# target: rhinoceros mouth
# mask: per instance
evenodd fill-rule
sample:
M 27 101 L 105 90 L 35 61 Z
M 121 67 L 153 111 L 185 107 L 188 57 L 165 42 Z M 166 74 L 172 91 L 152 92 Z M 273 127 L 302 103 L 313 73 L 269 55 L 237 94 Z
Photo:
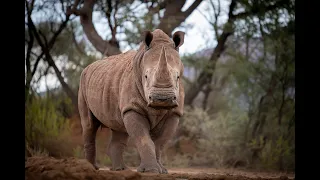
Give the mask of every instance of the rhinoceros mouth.
M 168 104 L 164 105 L 152 103 L 150 103 L 149 102 L 148 107 L 151 107 L 155 109 L 168 109 L 166 110 L 172 109 L 179 106 L 177 105 L 179 104 L 166 105 Z
M 155 109 L 171 109 L 177 107 L 178 107 L 178 105 L 177 100 L 169 99 L 165 99 L 167 100 L 150 100 L 148 104 L 148 107 L 151 107 Z

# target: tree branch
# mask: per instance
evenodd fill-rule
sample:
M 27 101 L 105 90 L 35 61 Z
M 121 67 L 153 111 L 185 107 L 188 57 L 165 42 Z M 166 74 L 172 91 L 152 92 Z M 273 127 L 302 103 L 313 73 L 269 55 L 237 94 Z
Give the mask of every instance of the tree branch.
M 99 34 L 97 32 L 92 21 L 92 16 L 94 4 L 95 4 L 96 0 L 84 0 L 84 4 L 82 8 L 80 9 L 76 9 L 77 5 L 76 3 L 79 3 L 79 1 L 76 1 L 72 8 L 68 8 L 68 14 L 72 14 L 80 16 L 80 21 L 84 31 L 88 39 L 95 48 L 104 55 L 110 56 L 113 55 L 120 54 L 121 52 L 119 48 L 115 45 L 112 44 L 107 41 L 103 40 Z
M 34 37 L 30 29 L 31 25 L 29 19 L 28 20 L 28 24 L 27 22 L 28 28 L 29 39 L 28 44 L 26 58 L 26 66 L 27 72 L 26 77 L 25 92 L 25 94 L 27 98 L 28 93 L 29 95 L 30 86 L 32 78 L 31 66 L 30 59 L 32 50 L 34 43 Z M 28 14 L 27 12 L 28 17 L 31 16 L 33 5 L 34 1 L 31 2 L 31 6 L 32 8 L 30 9 L 27 1 L 25 1 L 25 3 L 27 10 Z M 25 99 L 25 104 L 27 99 L 26 97 Z
M 118 25 L 118 24 L 117 20 L 116 15 L 118 11 L 118 3 L 120 2 L 116 1 L 115 4 L 114 13 L 113 14 L 114 28 L 112 32 L 112 36 L 113 40 L 117 43 L 116 36 L 117 30 L 116 32 Z
M 111 32 L 113 32 L 113 28 L 111 20 L 111 16 L 112 8 L 111 0 L 107 0 L 106 2 L 107 2 L 108 9 L 106 10 L 106 14 L 105 12 L 107 18 L 109 27 Z M 114 38 L 112 34 L 112 40 Z
M 202 1 L 203 0 L 195 0 L 192 5 L 190 5 L 188 9 L 185 11 L 183 13 L 184 16 L 187 17 L 199 6 Z
M 161 10 L 165 8 L 166 8 L 167 4 L 168 4 L 173 0 L 165 0 L 161 2 L 155 7 L 153 7 L 151 6 L 148 10 L 148 14 L 146 15 L 151 16 L 152 16 L 152 15 L 157 13 Z
M 235 18 L 234 17 L 233 12 L 236 6 L 236 0 L 232 0 L 230 4 L 229 9 L 228 15 L 229 19 Z
M 29 32 L 30 41 L 28 43 L 26 58 L 27 74 L 27 76 L 30 72 L 31 74 L 31 67 L 30 60 L 31 54 L 32 50 L 31 52 L 34 42 L 34 38 L 32 33 L 29 29 L 28 33 Z
M 211 56 L 210 61 L 211 62 L 208 67 L 204 68 L 206 69 L 210 69 L 210 71 L 203 70 L 200 74 L 198 78 L 195 82 L 192 89 L 191 89 L 186 93 L 185 100 L 185 104 L 187 104 L 191 105 L 194 99 L 200 91 L 205 84 L 210 83 L 211 83 L 213 73 L 215 69 L 216 63 L 221 55 L 225 49 L 225 44 L 227 40 L 227 39 L 233 32 L 233 25 L 235 20 L 258 14 L 259 13 L 267 13 L 265 12 L 270 11 L 283 6 L 287 0 L 279 0 L 276 4 L 265 7 L 263 12 L 261 12 L 260 8 L 256 7 L 247 12 L 241 13 L 234 15 L 233 12 L 236 6 L 236 0 L 232 0 L 229 7 L 228 20 L 226 24 L 224 25 L 224 29 L 222 33 L 219 37 L 217 46 L 215 47 Z
M 208 18 L 208 16 L 206 16 L 202 11 L 198 10 L 198 11 L 207 21 L 213 28 L 213 31 L 214 29 L 216 39 L 218 39 L 219 36 L 218 21 L 221 11 L 221 5 L 220 0 L 218 0 L 218 8 L 216 8 L 216 6 L 213 2 L 213 0 L 209 0 L 210 4 L 213 9 L 213 15 L 214 19 L 213 20 L 209 18 L 210 16 L 211 18 L 211 13 Z
M 80 47 L 76 39 L 75 33 L 74 32 L 74 28 L 71 24 L 71 32 L 73 43 L 74 43 L 77 50 L 80 54 L 87 56 L 87 55 Z
M 44 34 L 43 34 L 41 30 L 39 30 L 38 29 L 39 35 L 41 35 L 44 41 L 45 46 L 48 47 L 48 43 L 47 39 Z
M 251 10 L 240 13 L 237 14 L 232 17 L 235 19 L 243 19 L 249 16 L 257 15 L 259 14 L 263 14 L 269 11 L 272 11 L 279 8 L 283 7 L 288 1 L 289 0 L 277 0 L 275 4 L 263 7 L 258 6 L 260 5 L 254 6 L 251 9 Z
M 214 29 L 217 40 L 218 39 L 220 35 L 219 36 L 218 25 L 218 21 L 221 11 L 221 5 L 220 0 L 218 0 L 218 9 L 216 9 L 214 3 L 213 5 L 213 1 L 210 1 L 212 6 L 214 10 L 215 21 L 213 25 L 214 25 Z
M 63 30 L 66 26 L 69 20 L 69 16 L 71 15 L 66 14 L 66 18 L 63 22 L 59 27 L 59 29 L 55 32 L 53 36 L 50 40 L 50 41 L 46 43 L 48 51 L 50 51 L 54 44 L 56 40 L 59 35 Z M 33 9 L 34 0 L 32 0 L 31 3 L 30 8 L 27 1 L 25 1 L 28 14 L 27 12 L 28 18 L 28 22 L 27 24 L 31 26 L 28 26 L 28 29 L 31 33 L 32 27 L 33 24 L 34 27 L 34 25 L 31 18 L 32 9 Z M 44 52 L 42 52 L 37 58 L 32 71 L 29 78 L 29 82 L 31 83 L 33 76 L 34 76 L 37 69 L 38 65 L 44 54 Z M 37 31 L 36 34 L 38 34 Z M 25 60 L 28 61 L 28 59 Z M 31 71 L 31 66 L 30 69 Z M 31 22 L 32 24 L 30 24 Z M 27 61 L 26 63 L 28 63 Z
M 43 51 L 37 58 L 35 63 L 33 67 L 32 73 L 32 77 L 33 77 L 37 69 L 39 63 L 41 59 L 44 54 Z
M 107 0 L 107 4 L 108 8 L 106 11 L 106 15 L 108 22 L 111 33 L 111 40 L 108 42 L 112 45 L 114 45 L 119 48 L 119 46 L 118 42 L 116 38 L 117 30 L 117 26 L 118 26 L 116 17 L 115 17 L 117 13 L 118 9 L 118 1 L 116 1 L 114 7 L 112 7 L 112 3 L 111 0 Z M 113 25 L 112 23 L 111 18 L 112 16 L 113 21 Z M 112 12 L 113 10 L 113 14 Z
M 78 111 L 77 106 L 77 97 L 73 92 L 71 89 L 64 80 L 61 73 L 57 67 L 49 51 L 49 43 L 47 47 L 44 44 L 41 40 L 40 35 L 39 35 L 35 26 L 31 18 L 31 16 L 28 16 L 28 20 L 30 23 L 30 30 L 32 30 L 33 34 L 41 48 L 46 58 L 47 63 L 48 61 L 49 66 L 53 67 L 54 70 L 60 83 L 67 94 L 71 99 L 75 108 L 74 110 L 77 112 Z M 69 18 L 68 14 L 66 19 L 70 19 Z M 53 43 L 52 44 L 53 46 Z
M 170 4 L 170 6 L 166 6 L 166 9 L 164 13 L 164 16 L 161 18 L 160 23 L 157 28 L 163 30 L 167 35 L 171 36 L 172 31 L 177 27 L 183 22 L 184 22 L 189 15 L 197 8 L 202 1 L 203 0 L 195 0 L 195 1 L 186 11 L 182 12 L 181 10 L 184 5 L 186 2 L 186 0 L 181 0 L 177 1 L 172 1 Z

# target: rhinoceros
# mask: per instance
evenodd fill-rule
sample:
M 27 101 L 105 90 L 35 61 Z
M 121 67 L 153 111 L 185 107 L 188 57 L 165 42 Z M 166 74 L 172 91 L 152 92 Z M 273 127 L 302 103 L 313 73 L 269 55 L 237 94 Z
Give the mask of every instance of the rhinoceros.
M 179 55 L 179 48 L 184 42 L 184 32 L 178 31 L 172 35 L 172 39 L 160 29 L 157 29 L 152 32 L 146 30 L 142 37 L 142 41 L 137 51 L 131 50 L 121 54 L 108 57 L 97 61 L 87 66 L 81 74 L 78 96 L 78 107 L 80 115 L 83 136 L 85 157 L 95 168 L 98 168 L 95 161 L 96 151 L 96 133 L 99 127 L 106 127 L 111 129 L 112 133 L 111 139 L 107 150 L 107 154 L 110 158 L 113 166 L 109 169 L 115 171 L 128 169 L 123 160 L 123 152 L 127 144 L 129 136 L 138 151 L 140 158 L 140 164 L 136 171 L 141 172 L 167 173 L 167 169 L 161 164 L 161 154 L 165 144 L 173 137 L 179 122 L 179 118 L 183 115 L 184 101 L 184 89 L 181 78 L 183 74 L 183 64 Z

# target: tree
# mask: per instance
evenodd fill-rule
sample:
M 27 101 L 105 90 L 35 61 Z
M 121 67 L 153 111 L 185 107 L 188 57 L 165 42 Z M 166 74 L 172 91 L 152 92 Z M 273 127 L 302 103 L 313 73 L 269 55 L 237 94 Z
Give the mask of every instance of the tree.
M 39 64 L 41 59 L 45 60 L 48 64 L 48 68 L 52 67 L 58 79 L 61 84 L 63 89 L 72 101 L 73 106 L 75 111 L 77 111 L 77 96 L 74 92 L 65 81 L 64 77 L 63 77 L 61 72 L 58 68 L 50 52 L 53 48 L 59 36 L 66 27 L 70 19 L 70 15 L 64 12 L 65 17 L 59 26 L 55 21 L 49 21 L 50 25 L 50 30 L 52 34 L 49 40 L 47 39 L 49 35 L 47 33 L 46 35 L 39 29 L 36 26 L 32 19 L 32 13 L 35 7 L 35 1 L 30 1 L 32 2 L 25 1 L 26 8 L 27 12 L 27 29 L 29 37 L 27 37 L 26 42 L 28 42 L 27 52 L 26 59 L 27 75 L 26 80 L 26 95 L 28 96 L 30 88 L 30 84 Z M 36 61 L 33 66 L 33 70 L 31 70 L 31 64 L 30 59 L 33 47 L 35 49 L 34 45 L 39 46 L 41 50 L 41 54 L 37 55 L 34 53 L 37 57 Z M 63 11 L 66 7 L 63 1 L 59 1 Z M 57 30 L 55 32 L 54 30 L 56 26 Z M 25 102 L 28 98 L 26 97 Z M 41 9 L 41 7 L 36 7 Z M 39 25 L 41 26 L 41 22 Z M 52 10 L 55 11 L 56 9 Z M 36 45 L 35 40 L 37 43 Z M 49 3 L 51 2 L 46 2 Z
M 72 8 L 70 9 L 69 14 L 73 14 L 80 17 L 81 24 L 86 35 L 89 40 L 96 49 L 104 55 L 109 56 L 121 53 L 119 46 L 119 41 L 116 36 L 119 26 L 126 20 L 121 20 L 120 23 L 117 17 L 121 8 L 125 13 L 128 9 L 127 5 L 135 1 L 123 1 L 123 2 L 108 0 L 105 2 L 93 0 L 84 0 L 81 8 L 79 9 L 77 8 L 81 0 L 75 0 Z M 181 10 L 187 0 L 176 1 L 170 0 L 165 0 L 160 2 L 158 1 L 154 1 L 148 2 L 144 1 L 140 1 L 140 5 L 146 4 L 148 10 L 145 16 L 150 19 L 151 18 L 160 11 L 164 9 L 164 13 L 163 17 L 159 17 L 160 23 L 156 27 L 163 30 L 166 33 L 171 36 L 172 31 L 177 27 L 198 7 L 202 0 L 197 0 L 185 11 Z M 109 27 L 112 35 L 109 40 L 104 40 L 97 32 L 92 21 L 92 16 L 94 9 L 95 4 L 100 5 L 99 9 L 105 12 L 105 15 L 108 21 Z M 130 17 L 122 17 L 125 19 Z M 137 33 L 141 34 L 141 31 Z M 129 11 L 131 11 L 130 7 Z
M 228 37 L 232 35 L 234 31 L 234 26 L 236 21 L 250 17 L 257 16 L 261 16 L 267 14 L 268 12 L 275 11 L 285 8 L 294 9 L 293 2 L 290 0 L 284 0 L 268 1 L 264 2 L 260 1 L 238 1 L 232 0 L 229 7 L 228 20 L 223 26 L 223 30 L 221 34 L 218 34 L 219 30 L 217 26 L 217 18 L 213 23 L 216 34 L 217 44 L 212 53 L 210 59 L 211 63 L 204 67 L 204 71 L 201 72 L 197 79 L 194 83 L 192 89 L 186 93 L 185 100 L 185 104 L 191 104 L 196 96 L 201 91 L 204 86 L 211 83 L 214 70 L 217 62 L 220 56 L 225 50 L 225 44 L 227 41 Z M 237 9 L 244 8 L 245 11 L 235 14 L 234 14 Z M 213 7 L 219 11 L 219 7 L 215 7 L 214 3 L 211 3 Z M 218 17 L 219 13 L 218 11 L 215 16 Z

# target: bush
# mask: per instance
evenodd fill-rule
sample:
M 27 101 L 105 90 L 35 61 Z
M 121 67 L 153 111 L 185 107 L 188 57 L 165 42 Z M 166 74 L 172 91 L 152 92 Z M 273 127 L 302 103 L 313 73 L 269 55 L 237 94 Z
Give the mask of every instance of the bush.
M 70 143 L 67 138 L 70 133 L 70 128 L 68 119 L 65 119 L 59 112 L 56 107 L 56 103 L 57 101 L 49 97 L 39 98 L 41 97 L 33 97 L 28 100 L 25 111 L 25 140 L 27 145 L 26 150 L 29 156 L 35 155 L 35 152 L 41 153 L 42 152 L 51 156 L 59 157 L 60 156 L 72 156 L 72 148 L 69 147 Z
M 259 169 L 280 170 L 294 170 L 295 162 L 295 147 L 290 138 L 284 138 L 283 134 L 289 134 L 291 138 L 291 132 L 280 131 L 276 128 L 273 128 L 272 138 L 264 140 L 264 136 L 260 136 L 257 140 L 254 139 L 248 142 L 246 142 L 245 136 L 249 120 L 247 114 L 244 112 L 233 110 L 233 112 L 221 112 L 210 115 L 205 111 L 199 108 L 194 108 L 186 107 L 185 114 L 181 119 L 178 133 L 176 137 L 176 152 L 175 157 L 165 157 L 165 164 L 172 166 L 178 166 L 182 167 L 187 166 L 207 166 L 219 168 L 222 167 L 226 168 L 230 167 L 234 168 L 239 167 Z M 186 152 L 186 146 L 183 147 L 182 142 L 195 149 L 191 152 Z
M 185 113 L 180 122 L 179 128 L 178 143 L 185 141 L 190 142 L 196 149 L 194 152 L 184 153 L 182 149 L 178 150 L 182 154 L 179 161 L 183 161 L 180 159 L 184 157 L 188 159 L 182 163 L 184 164 L 204 166 L 204 165 L 216 167 L 222 167 L 226 165 L 230 159 L 233 159 L 247 161 L 242 155 L 244 154 L 243 149 L 240 148 L 240 143 L 243 142 L 243 134 L 244 130 L 243 126 L 246 121 L 246 116 L 239 114 L 223 113 L 223 112 L 215 114 L 215 116 L 210 115 L 205 111 L 199 108 L 192 108 L 186 107 Z M 170 164 L 181 164 L 180 162 L 170 162 Z M 176 158 L 171 161 L 174 161 Z
M 295 162 L 294 163 L 295 157 L 294 144 L 290 144 L 290 142 L 282 137 L 281 135 L 275 142 L 269 141 L 267 141 L 266 145 L 261 154 L 261 159 L 263 168 L 267 169 L 271 169 L 275 167 L 277 167 L 281 170 L 294 170 Z

